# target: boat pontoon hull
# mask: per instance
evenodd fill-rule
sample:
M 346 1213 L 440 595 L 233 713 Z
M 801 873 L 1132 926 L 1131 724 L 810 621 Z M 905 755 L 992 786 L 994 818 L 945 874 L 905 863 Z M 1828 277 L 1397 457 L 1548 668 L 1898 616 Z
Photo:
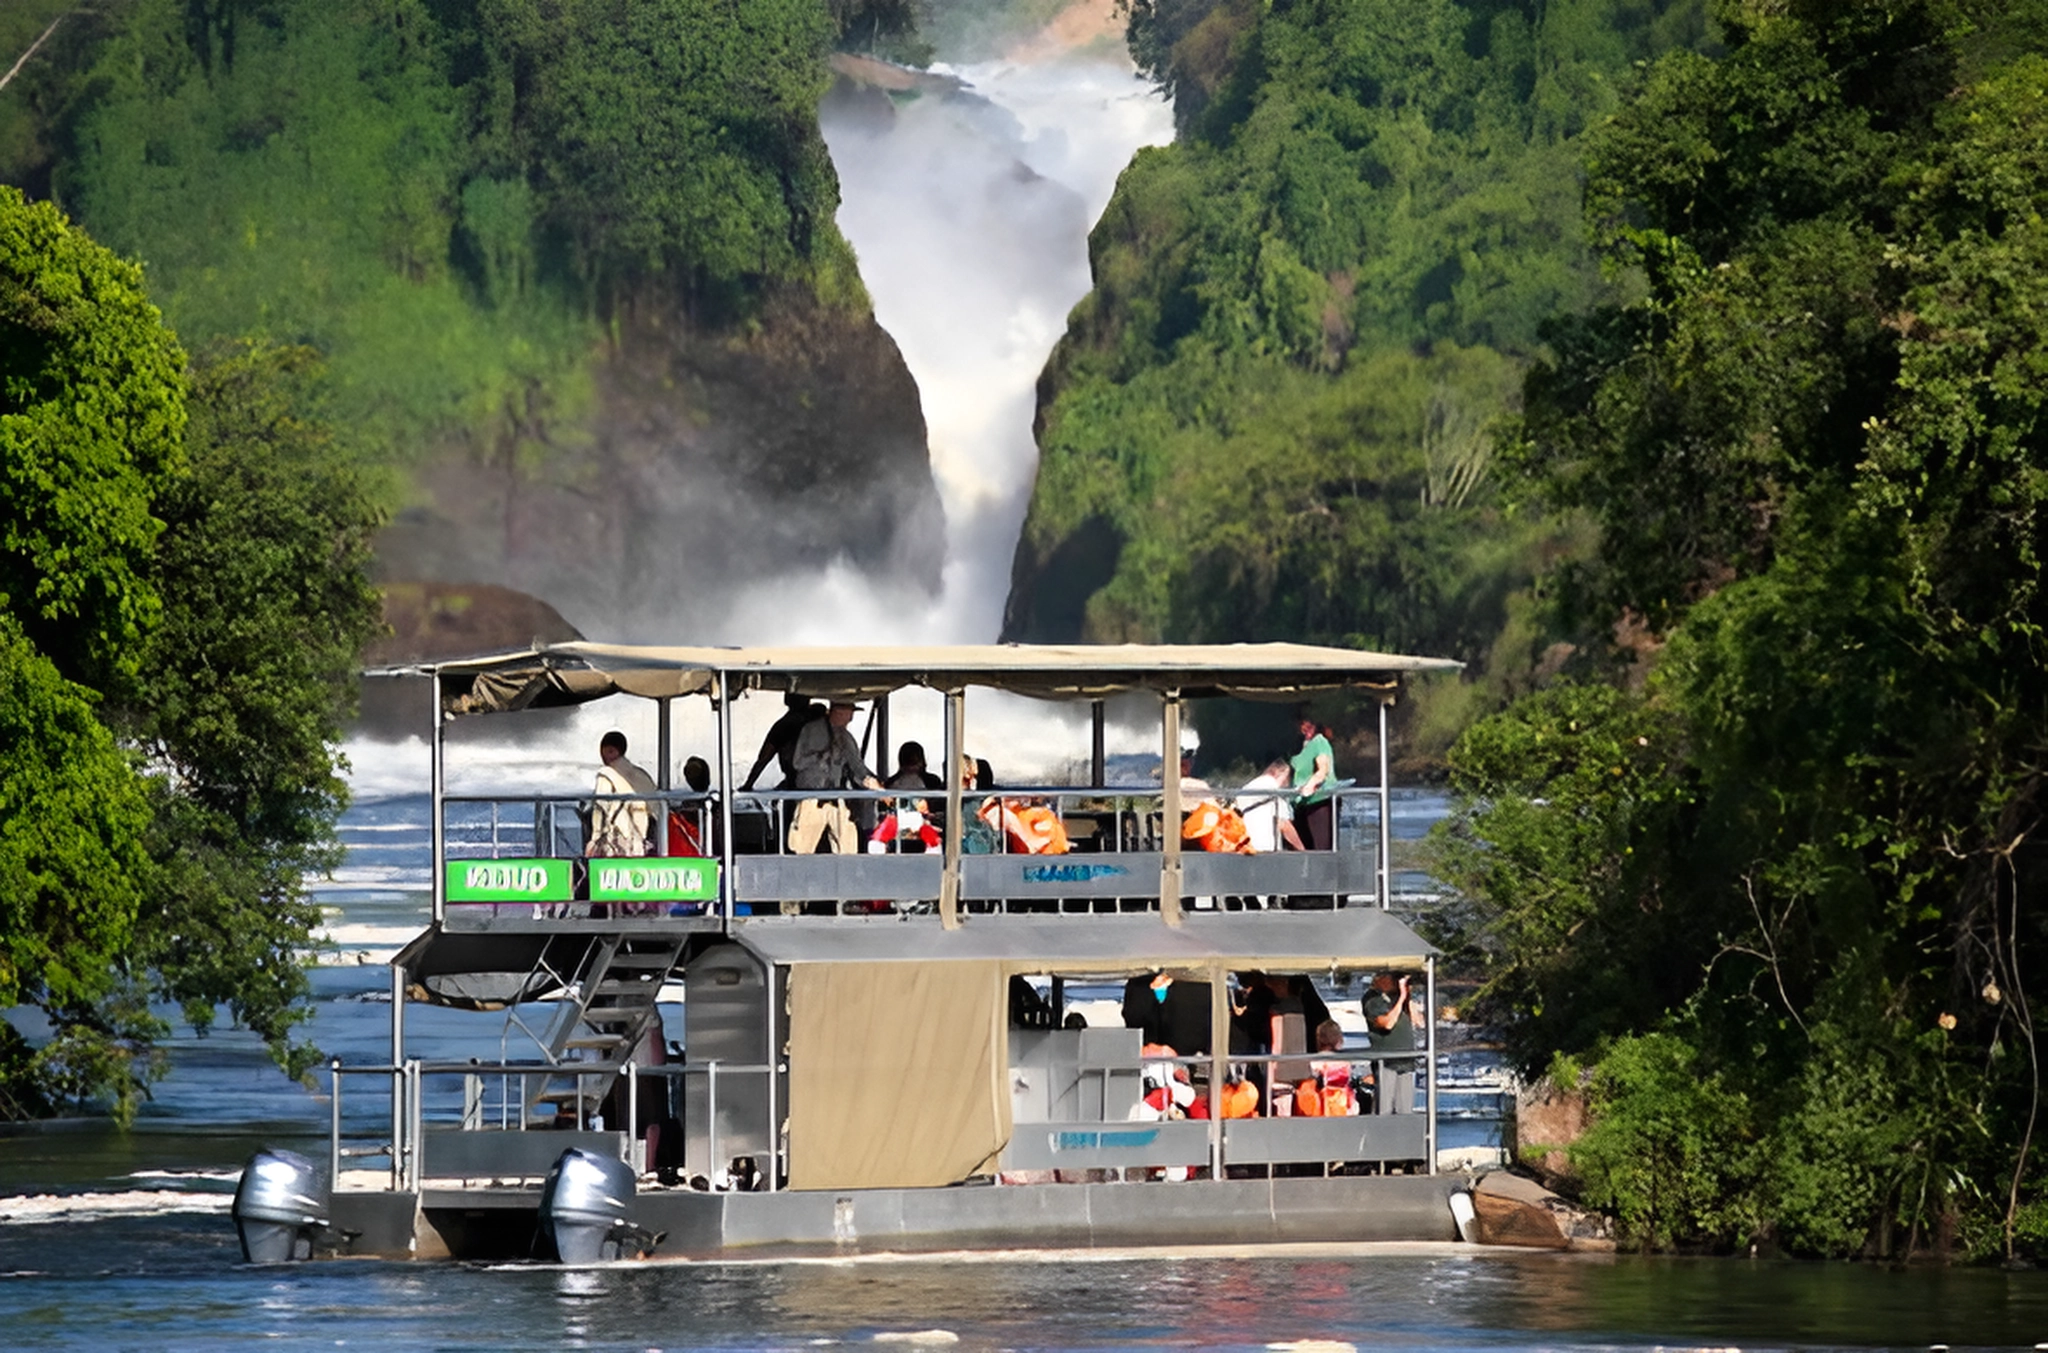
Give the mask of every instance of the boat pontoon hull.
M 937 1252 L 959 1250 L 1165 1249 L 1239 1245 L 1456 1241 L 1459 1233 L 1449 1198 L 1471 1186 L 1463 1177 L 1415 1175 L 1203 1181 L 1182 1185 L 1161 1182 L 727 1193 L 675 1190 L 641 1193 L 632 1207 L 637 1226 L 662 1235 L 649 1252 L 653 1257 L 699 1259 Z M 388 1193 L 339 1194 L 335 1205 L 342 1224 L 361 1233 L 353 1253 L 481 1260 L 519 1257 L 535 1237 L 540 1194 L 531 1188 L 431 1188 L 414 1196 L 413 1216 L 371 1204 L 392 1198 Z

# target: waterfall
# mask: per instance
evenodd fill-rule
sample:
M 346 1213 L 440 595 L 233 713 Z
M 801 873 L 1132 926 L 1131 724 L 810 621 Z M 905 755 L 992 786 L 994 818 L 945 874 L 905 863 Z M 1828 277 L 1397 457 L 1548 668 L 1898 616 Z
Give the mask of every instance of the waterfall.
M 1091 288 L 1087 238 L 1133 153 L 1172 139 L 1171 105 L 1137 74 L 1119 48 L 1065 48 L 1050 31 L 1005 59 L 934 67 L 928 86 L 954 85 L 899 102 L 829 100 L 820 122 L 843 189 L 838 225 L 853 246 L 879 322 L 896 341 L 918 386 L 946 523 L 945 566 L 938 596 L 911 579 L 872 575 L 849 563 L 771 574 L 735 591 L 723 617 L 686 636 L 690 642 L 802 644 L 992 642 L 999 632 L 1011 561 L 1035 477 L 1039 452 L 1033 434 L 1036 382 L 1075 305 Z M 585 785 L 600 733 L 614 725 L 626 732 L 643 764 L 651 765 L 655 716 L 647 702 L 612 700 L 513 730 L 486 719 L 450 725 L 449 774 L 467 792 L 529 792 L 533 784 Z M 995 758 L 1005 782 L 1065 778 L 1086 762 L 1086 709 L 976 694 L 970 714 L 970 748 Z M 377 742 L 358 736 L 348 744 L 356 791 L 365 798 L 422 785 L 426 759 L 423 741 Z M 939 700 L 928 692 L 904 691 L 892 703 L 893 737 L 922 739 L 935 757 L 941 738 Z M 743 770 L 780 704 L 756 699 L 736 705 L 736 752 Z M 677 709 L 676 756 L 709 752 L 713 741 L 708 711 L 683 701 Z M 1151 751 L 1156 732 L 1112 726 L 1111 751 Z M 872 749 L 873 762 L 887 762 L 895 749 Z
M 880 325 L 895 339 L 919 388 L 947 533 L 942 590 L 936 599 L 906 580 L 869 576 L 841 564 L 807 576 L 767 578 L 739 593 L 718 638 L 741 642 L 992 642 L 999 631 L 1011 560 L 1035 478 L 1038 453 L 1032 430 L 1036 382 L 1075 305 L 1091 288 L 1087 235 L 1111 197 L 1118 176 L 1137 149 L 1172 139 L 1171 107 L 1120 56 L 1091 50 L 934 68 L 932 74 L 958 81 L 957 92 L 925 92 L 882 112 L 850 100 L 829 102 L 820 121 L 843 189 L 838 224 L 854 248 Z

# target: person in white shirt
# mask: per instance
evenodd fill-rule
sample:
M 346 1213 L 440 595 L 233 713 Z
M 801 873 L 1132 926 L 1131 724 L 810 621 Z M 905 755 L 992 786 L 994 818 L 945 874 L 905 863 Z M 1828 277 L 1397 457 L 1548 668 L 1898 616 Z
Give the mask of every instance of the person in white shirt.
M 646 772 L 626 758 L 627 741 L 623 733 L 615 730 L 604 734 L 600 744 L 601 769 L 597 772 L 595 791 L 600 797 L 593 805 L 586 855 L 592 857 L 626 857 L 648 855 L 650 841 L 662 839 L 654 832 L 666 829 L 665 807 L 654 811 L 646 799 L 622 799 L 614 796 L 659 793 L 656 784 Z
M 1267 766 L 1264 772 L 1244 784 L 1235 805 L 1245 822 L 1254 851 L 1269 852 L 1280 850 L 1284 841 L 1287 848 L 1302 850 L 1304 846 L 1293 824 L 1291 806 L 1286 795 L 1275 791 L 1287 790 L 1291 782 L 1291 767 L 1285 758 L 1275 758 Z

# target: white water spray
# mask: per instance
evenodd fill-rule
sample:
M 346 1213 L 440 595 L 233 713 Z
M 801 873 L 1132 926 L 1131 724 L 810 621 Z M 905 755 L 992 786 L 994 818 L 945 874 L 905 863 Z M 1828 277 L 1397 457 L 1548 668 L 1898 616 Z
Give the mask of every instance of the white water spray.
M 1012 557 L 1035 477 L 1039 452 L 1032 434 L 1036 382 L 1072 310 L 1092 286 L 1086 239 L 1134 152 L 1172 139 L 1171 107 L 1123 61 L 1091 54 L 933 68 L 966 86 L 960 95 L 929 93 L 897 107 L 888 121 L 829 106 L 821 125 L 843 188 L 838 224 L 855 249 L 879 322 L 894 338 L 919 388 L 947 531 L 942 591 L 936 602 L 905 580 L 869 577 L 842 565 L 811 575 L 768 579 L 741 592 L 724 627 L 737 642 L 991 642 L 999 631 Z

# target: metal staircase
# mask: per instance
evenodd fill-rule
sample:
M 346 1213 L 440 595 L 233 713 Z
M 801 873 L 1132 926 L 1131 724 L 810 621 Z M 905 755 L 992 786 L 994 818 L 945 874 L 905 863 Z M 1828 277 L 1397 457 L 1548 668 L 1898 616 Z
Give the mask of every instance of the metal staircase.
M 662 985 L 680 958 L 684 940 L 678 938 L 609 935 L 594 938 L 573 980 L 564 988 L 560 1006 L 540 1042 L 551 1069 L 530 1079 L 525 1108 L 528 1120 L 545 1107 L 576 1107 L 579 1119 L 603 1100 L 647 1033 L 658 1021 L 657 998 Z

